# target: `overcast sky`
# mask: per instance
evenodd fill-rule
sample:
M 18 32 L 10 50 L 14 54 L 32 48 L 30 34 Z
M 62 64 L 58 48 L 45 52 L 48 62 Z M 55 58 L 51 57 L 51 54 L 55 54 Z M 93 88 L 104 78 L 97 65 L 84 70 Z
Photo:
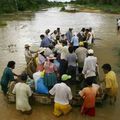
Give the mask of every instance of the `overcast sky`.
M 72 0 L 47 0 L 50 1 L 55 1 L 66 2 L 70 2 Z

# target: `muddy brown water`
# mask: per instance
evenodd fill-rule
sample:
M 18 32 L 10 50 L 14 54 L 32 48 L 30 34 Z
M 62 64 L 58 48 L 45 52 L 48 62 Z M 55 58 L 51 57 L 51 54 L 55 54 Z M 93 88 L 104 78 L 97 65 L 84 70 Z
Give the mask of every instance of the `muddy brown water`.
M 4 68 L 9 60 L 15 60 L 16 62 L 16 68 L 14 71 L 19 74 L 20 74 L 22 70 L 24 70 L 25 65 L 24 52 L 24 44 L 27 43 L 37 45 L 39 46 L 40 42 L 39 35 L 45 31 L 48 28 L 52 31 L 58 27 L 62 28 L 61 29 L 61 33 L 65 33 L 68 29 L 69 27 L 73 27 L 73 31 L 76 32 L 81 31 L 79 30 L 83 27 L 92 27 L 95 33 L 96 39 L 94 47 L 95 52 L 95 56 L 97 56 L 100 69 L 100 79 L 102 79 L 103 74 L 101 70 L 101 68 L 102 64 L 106 63 L 110 63 L 111 64 L 113 69 L 117 72 L 118 82 L 120 77 L 118 63 L 119 65 L 119 57 L 117 54 L 117 49 L 119 48 L 120 42 L 120 33 L 117 33 L 116 28 L 116 20 L 119 16 L 120 15 L 112 14 L 90 13 L 83 12 L 77 13 L 71 13 L 59 12 L 59 8 L 51 8 L 49 9 L 44 11 L 40 11 L 35 13 L 31 13 L 30 15 L 15 15 L 13 18 L 13 15 L 8 16 L 0 17 L 0 19 L 5 20 L 6 20 L 7 24 L 7 26 L 3 27 L 0 28 L 0 76 L 1 76 Z M 43 105 L 37 104 L 33 105 L 33 113 L 30 115 L 24 115 L 16 111 L 15 106 L 15 104 L 7 104 L 4 98 L 0 92 L 0 120 L 55 120 L 64 120 L 62 119 L 69 120 L 90 120 L 118 120 L 120 116 L 119 112 L 120 108 L 120 93 L 118 94 L 118 98 L 116 104 L 114 105 L 105 104 L 97 106 L 96 109 L 96 116 L 93 118 L 82 116 L 81 117 L 80 113 L 79 107 L 73 107 L 73 111 L 69 114 L 65 116 L 62 116 L 59 118 L 54 117 L 52 113 L 53 109 L 53 105 Z M 8 46 L 12 44 L 16 45 L 13 50 L 15 52 L 10 52 L 10 51 Z

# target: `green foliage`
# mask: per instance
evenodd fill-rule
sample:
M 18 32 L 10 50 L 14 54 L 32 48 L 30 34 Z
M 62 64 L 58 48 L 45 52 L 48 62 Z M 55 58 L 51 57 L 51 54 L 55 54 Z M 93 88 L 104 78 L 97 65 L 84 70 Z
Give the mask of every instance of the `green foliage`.
M 77 0 L 73 3 L 78 4 L 80 5 L 85 7 L 83 8 L 89 8 L 90 9 L 91 8 L 98 9 L 104 12 L 111 13 L 120 13 L 120 9 L 119 4 L 120 6 L 120 0 Z
M 49 2 L 46 0 L 0 0 L 0 13 L 9 13 L 19 11 L 29 10 L 33 10 L 37 9 L 41 6 L 43 5 L 47 5 Z
M 120 0 L 76 0 L 76 3 L 83 4 L 91 4 L 89 3 L 98 4 L 103 4 L 116 5 L 120 5 Z

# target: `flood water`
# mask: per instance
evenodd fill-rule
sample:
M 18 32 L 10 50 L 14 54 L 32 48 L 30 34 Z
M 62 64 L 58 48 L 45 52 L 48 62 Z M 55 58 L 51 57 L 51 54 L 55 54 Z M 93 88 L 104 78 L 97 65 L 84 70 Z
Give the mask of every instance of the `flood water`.
M 14 71 L 19 74 L 23 70 L 24 70 L 25 65 L 24 50 L 24 44 L 29 43 L 27 44 L 38 45 L 39 47 L 40 41 L 39 35 L 49 28 L 52 31 L 59 27 L 61 28 L 61 33 L 65 33 L 68 29 L 69 27 L 73 27 L 73 32 L 78 32 L 83 27 L 87 28 L 88 27 L 92 27 L 95 33 L 95 37 L 97 38 L 94 46 L 95 54 L 98 58 L 98 62 L 100 67 L 100 77 L 102 80 L 102 73 L 101 68 L 102 64 L 106 63 L 110 63 L 115 71 L 117 72 L 118 80 L 120 75 L 119 72 L 119 68 L 118 66 L 119 62 L 119 57 L 117 54 L 117 48 L 119 48 L 120 42 L 120 33 L 117 33 L 116 28 L 116 19 L 120 16 L 115 14 L 89 13 L 82 12 L 76 13 L 71 13 L 59 12 L 59 8 L 49 8 L 48 10 L 40 11 L 35 13 L 31 13 L 31 15 L 25 15 L 5 16 L 1 18 L 0 19 L 6 20 L 7 22 L 7 26 L 3 27 L 0 28 L 0 76 L 1 76 L 4 68 L 9 60 L 15 60 L 16 62 L 16 68 Z M 74 107 L 72 112 L 69 115 L 63 116 L 59 118 L 55 118 L 52 114 L 53 106 L 39 105 L 34 105 L 33 108 L 33 112 L 31 116 L 23 115 L 15 110 L 15 104 L 7 104 L 4 100 L 4 99 L 1 93 L 0 96 L 0 119 L 3 120 L 38 120 L 64 120 L 62 119 L 71 120 L 86 120 L 90 119 L 95 120 L 114 120 L 114 119 L 118 120 L 120 116 L 119 112 L 120 108 L 120 95 L 119 93 L 117 101 L 115 105 L 104 104 L 96 107 L 96 117 L 92 118 L 87 117 L 83 116 L 80 115 L 79 107 Z M 8 46 L 12 44 L 16 44 L 14 52 L 10 52 L 9 48 Z

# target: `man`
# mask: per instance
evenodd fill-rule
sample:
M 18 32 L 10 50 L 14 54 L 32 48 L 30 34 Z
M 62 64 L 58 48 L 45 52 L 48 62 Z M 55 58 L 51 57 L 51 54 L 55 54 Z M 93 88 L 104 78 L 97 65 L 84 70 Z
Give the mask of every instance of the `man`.
M 70 44 L 73 34 L 72 36 L 72 32 L 73 28 L 69 28 L 68 32 L 66 32 L 66 38 Z
M 68 63 L 67 62 L 67 57 L 69 53 L 67 43 L 67 41 L 63 41 L 62 44 L 62 48 L 60 54 L 60 74 L 61 76 L 67 72 Z
M 85 79 L 86 79 L 84 82 L 86 85 L 86 81 L 87 79 L 88 77 L 92 77 L 93 81 L 93 83 L 97 83 L 96 79 L 97 67 L 97 57 L 96 57 L 92 54 L 94 54 L 94 51 L 91 49 L 89 49 L 88 52 L 88 57 L 85 58 L 84 64 L 83 68 L 82 73 L 83 74 Z
M 58 117 L 63 114 L 65 115 L 65 114 L 69 113 L 72 108 L 70 104 L 69 105 L 69 100 L 72 100 L 72 95 L 70 87 L 68 87 L 67 82 L 71 77 L 70 75 L 64 74 L 63 76 L 62 74 L 61 80 L 64 82 L 58 83 L 55 85 L 54 86 L 49 92 L 51 95 L 55 95 L 54 102 L 55 102 L 54 105 L 54 115 Z
M 109 64 L 104 64 L 102 67 L 103 71 L 105 75 L 104 81 L 105 83 L 105 91 L 106 97 L 109 97 L 110 99 L 110 104 L 113 104 L 116 100 L 118 88 L 118 82 L 117 81 L 115 72 L 111 70 L 111 65 Z
M 12 72 L 12 71 L 15 67 L 15 62 L 13 61 L 9 61 L 6 68 L 4 70 L 1 80 L 1 84 L 2 90 L 5 96 L 6 96 L 8 89 L 8 84 L 11 82 L 9 81 L 14 81 L 14 76 L 19 76 Z
M 78 48 L 79 44 L 79 39 L 76 32 L 75 34 L 74 32 L 74 35 L 71 39 L 71 44 L 73 45 L 74 49 L 74 51 Z
M 32 92 L 29 85 L 26 84 L 27 76 L 27 74 L 26 73 L 22 73 L 20 77 L 21 81 L 22 82 L 18 82 L 15 86 L 12 92 L 14 94 L 16 94 L 16 109 L 24 113 L 29 114 L 31 113 L 31 109 L 32 110 L 30 105 L 29 104 L 29 98 L 32 94 Z
M 75 52 L 77 56 L 78 60 L 77 58 L 78 64 L 78 70 L 81 75 L 83 69 L 84 61 L 87 56 L 87 50 L 84 46 L 84 43 L 82 42 L 80 42 L 79 46 L 76 50 Z
M 27 65 L 29 63 L 32 57 L 32 53 L 29 48 L 30 46 L 27 44 L 25 44 L 25 54 L 24 52 L 25 56 L 25 58 Z
M 52 40 L 47 37 L 44 36 L 46 35 L 41 34 L 40 37 L 42 41 L 41 42 L 40 47 L 50 47 L 48 46 L 52 44 Z
M 120 26 L 120 18 L 118 19 L 117 20 L 117 29 L 119 32 Z
M 57 30 L 54 30 L 54 32 L 50 34 L 52 41 L 53 42 L 57 41 L 56 40 L 57 32 Z

